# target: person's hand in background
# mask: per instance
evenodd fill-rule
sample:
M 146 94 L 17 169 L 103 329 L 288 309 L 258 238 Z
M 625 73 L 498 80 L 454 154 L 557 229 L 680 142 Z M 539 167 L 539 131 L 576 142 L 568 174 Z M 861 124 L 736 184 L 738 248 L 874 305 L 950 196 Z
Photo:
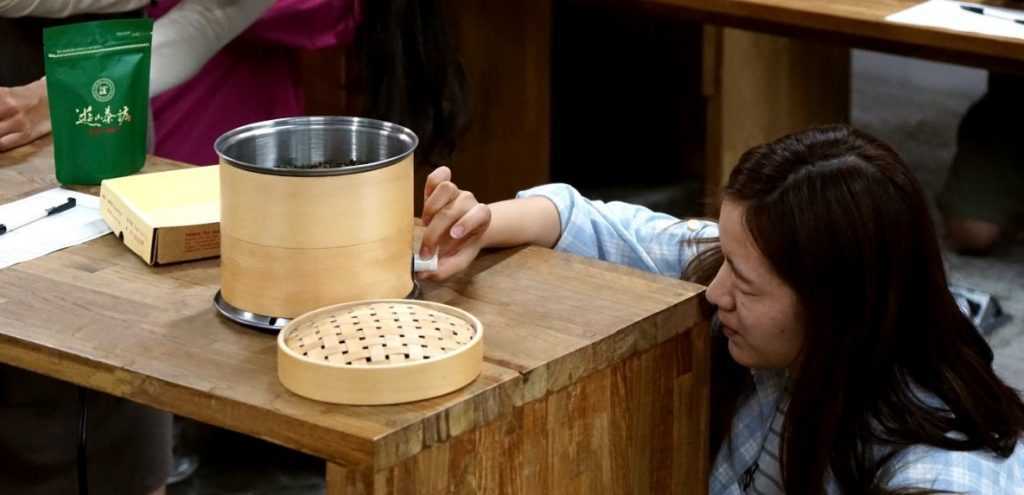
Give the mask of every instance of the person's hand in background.
M 45 77 L 23 86 L 11 87 L 0 87 L 0 151 L 5 151 L 30 142 L 51 132 L 46 82 Z

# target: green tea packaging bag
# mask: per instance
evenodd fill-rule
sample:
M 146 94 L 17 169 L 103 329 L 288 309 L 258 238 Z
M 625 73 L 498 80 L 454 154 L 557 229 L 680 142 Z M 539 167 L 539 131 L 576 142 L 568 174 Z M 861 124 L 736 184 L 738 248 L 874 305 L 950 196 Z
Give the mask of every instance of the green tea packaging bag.
M 139 18 L 80 23 L 44 29 L 45 68 L 54 146 L 57 180 L 64 184 L 96 185 L 104 179 L 129 175 L 139 171 L 145 162 L 147 133 L 152 19 Z

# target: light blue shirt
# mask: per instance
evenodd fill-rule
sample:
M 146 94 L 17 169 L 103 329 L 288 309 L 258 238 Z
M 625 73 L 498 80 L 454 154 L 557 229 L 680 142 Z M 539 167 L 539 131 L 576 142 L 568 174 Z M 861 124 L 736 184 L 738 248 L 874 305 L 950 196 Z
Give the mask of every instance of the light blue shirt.
M 563 231 L 555 249 L 678 278 L 700 247 L 689 240 L 719 236 L 715 222 L 699 220 L 683 221 L 666 214 L 654 212 L 644 207 L 621 202 L 605 202 L 587 199 L 570 186 L 563 184 L 549 184 L 520 192 L 517 197 L 543 196 L 551 200 L 558 210 Z M 942 450 L 928 446 L 916 446 L 907 449 L 893 460 L 896 475 L 890 486 L 894 488 L 910 487 L 976 494 L 1024 494 L 1024 450 L 1019 442 L 1015 452 L 1005 460 L 986 451 L 964 452 Z M 741 404 L 735 416 L 731 435 L 719 452 L 713 464 L 709 487 L 711 495 L 743 495 L 740 477 L 756 461 L 785 388 L 785 373 L 759 370 L 753 373 L 754 390 Z M 839 493 L 830 481 L 827 492 Z

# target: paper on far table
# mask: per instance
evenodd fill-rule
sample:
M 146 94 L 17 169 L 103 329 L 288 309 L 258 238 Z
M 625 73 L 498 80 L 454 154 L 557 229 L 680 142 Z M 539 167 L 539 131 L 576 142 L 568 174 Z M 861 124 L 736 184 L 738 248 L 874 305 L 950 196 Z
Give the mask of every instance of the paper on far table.
M 46 217 L 0 236 L 0 268 L 5 268 L 14 264 L 30 260 L 64 248 L 83 243 L 109 233 L 110 229 L 101 216 L 98 197 L 60 188 L 55 188 L 11 203 L 0 205 L 0 223 L 13 224 L 56 205 L 62 204 L 70 197 L 75 198 L 77 203 L 75 207 L 61 213 Z
M 949 0 L 931 0 L 888 16 L 885 21 L 897 23 L 948 29 L 963 32 L 969 32 L 1024 40 L 1024 26 L 1011 21 L 986 15 L 982 15 L 966 11 L 959 6 L 963 5 L 974 6 L 979 5 L 968 2 L 957 2 Z M 1020 19 L 1024 19 L 1024 11 L 981 5 L 985 10 Z

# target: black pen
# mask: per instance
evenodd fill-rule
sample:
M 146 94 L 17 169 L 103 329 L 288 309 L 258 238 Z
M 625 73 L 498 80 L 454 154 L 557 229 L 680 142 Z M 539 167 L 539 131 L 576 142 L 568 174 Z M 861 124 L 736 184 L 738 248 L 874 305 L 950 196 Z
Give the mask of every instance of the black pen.
M 978 14 L 1014 22 L 1021 25 L 1024 25 L 1024 20 L 1008 15 L 1002 15 L 997 11 L 991 10 L 980 6 L 966 5 L 959 5 L 963 10 L 977 14 Z
M 65 203 L 44 210 L 39 214 L 20 223 L 16 224 L 0 224 L 0 235 L 4 234 L 32 223 L 43 218 L 57 214 L 68 210 L 76 206 L 76 199 L 69 197 Z

